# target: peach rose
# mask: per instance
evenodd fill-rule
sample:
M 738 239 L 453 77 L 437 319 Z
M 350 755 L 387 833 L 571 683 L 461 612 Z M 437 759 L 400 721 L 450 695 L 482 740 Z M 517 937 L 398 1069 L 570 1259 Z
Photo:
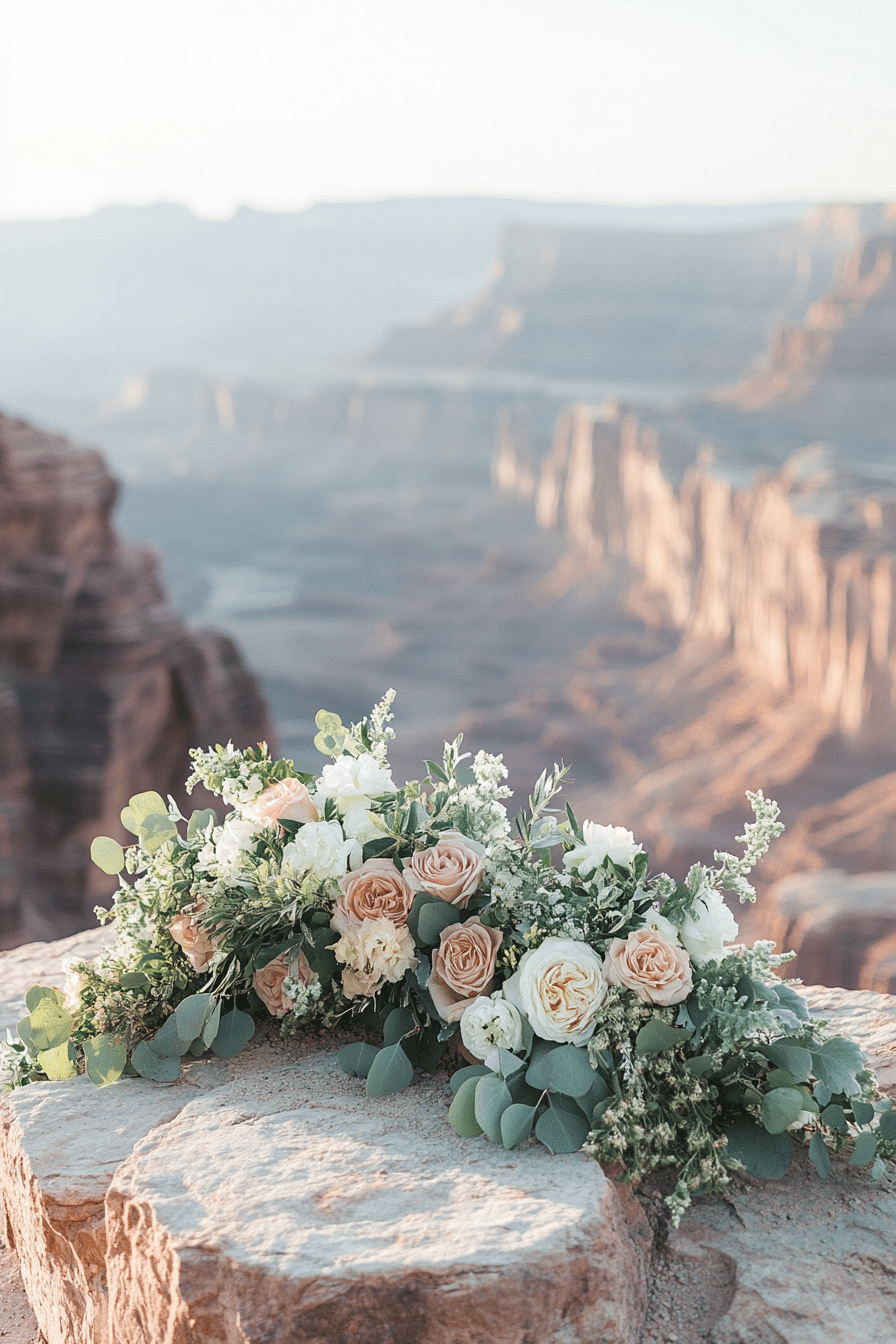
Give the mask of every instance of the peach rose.
M 464 908 L 473 894 L 480 888 L 483 872 L 483 848 L 456 831 L 444 832 L 435 846 L 415 853 L 407 863 L 405 870 L 408 880 L 413 886 L 460 908 Z
M 204 970 L 210 964 L 217 941 L 198 923 L 196 916 L 204 910 L 204 901 L 194 905 L 192 913 L 182 913 L 175 918 L 169 927 L 169 932 L 175 942 L 179 944 L 196 972 Z
M 494 987 L 496 954 L 503 942 L 503 935 L 497 930 L 483 925 L 478 915 L 441 930 L 439 946 L 433 952 L 432 969 L 427 985 L 436 1008 L 446 1022 L 458 1021 L 473 1001 L 480 996 L 487 996 Z
M 645 1003 L 661 1006 L 675 1005 L 686 999 L 693 987 L 690 961 L 686 950 L 672 943 L 655 929 L 646 928 L 634 931 L 624 940 L 617 938 L 612 940 L 606 953 L 605 972 L 608 983 L 630 989 Z
M 302 822 L 315 822 L 319 820 L 319 813 L 305 785 L 293 776 L 270 785 L 249 804 L 241 808 L 245 816 L 265 825 L 273 824 L 281 819 Z
M 298 981 L 305 986 L 311 984 L 315 976 L 308 963 L 304 953 L 300 952 L 288 962 L 285 953 L 281 953 L 256 973 L 253 978 L 253 987 L 261 1000 L 272 1016 L 281 1019 L 294 1007 L 294 1000 L 284 993 L 284 982 L 287 977 Z
M 336 901 L 329 927 L 343 934 L 350 929 L 358 929 L 365 918 L 375 919 L 385 917 L 397 926 L 405 926 L 415 893 L 391 859 L 370 858 L 361 867 L 338 880 L 343 893 Z

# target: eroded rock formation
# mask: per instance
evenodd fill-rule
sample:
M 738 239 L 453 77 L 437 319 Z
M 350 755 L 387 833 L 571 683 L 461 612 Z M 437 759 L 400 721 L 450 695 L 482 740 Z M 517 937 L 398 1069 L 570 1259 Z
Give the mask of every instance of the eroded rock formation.
M 132 793 L 149 788 L 178 795 L 188 769 L 188 746 L 219 740 L 256 741 L 271 735 L 267 710 L 257 682 L 230 639 L 207 631 L 190 632 L 167 604 L 152 550 L 122 545 L 110 522 L 117 489 L 99 454 L 0 415 L 0 712 L 3 767 L 0 777 L 0 848 L 6 864 L 0 875 L 0 937 L 9 942 L 77 929 L 90 921 L 93 903 L 109 889 L 87 859 L 90 840 L 98 831 L 123 836 L 117 814 Z

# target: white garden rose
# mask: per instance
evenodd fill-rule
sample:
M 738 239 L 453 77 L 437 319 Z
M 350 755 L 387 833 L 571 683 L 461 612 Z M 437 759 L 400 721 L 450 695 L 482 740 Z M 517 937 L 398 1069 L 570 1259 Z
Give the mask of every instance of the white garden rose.
M 465 1010 L 460 1020 L 460 1033 L 463 1044 L 470 1054 L 481 1060 L 493 1049 L 500 1048 L 515 1052 L 523 1048 L 523 1025 L 521 1013 L 499 990 L 492 995 L 476 997 Z
M 367 809 L 372 799 L 397 792 L 388 766 L 382 766 L 372 754 L 365 753 L 357 757 L 344 755 L 323 768 L 315 801 L 322 815 L 326 799 L 335 799 L 339 813 L 344 814 L 359 808 Z
M 733 942 L 738 937 L 738 925 L 720 893 L 707 888 L 694 903 L 690 912 L 684 916 L 679 931 L 680 940 L 695 964 L 701 966 L 709 962 L 722 959 L 729 954 L 725 944 Z
M 341 877 L 347 870 L 348 857 L 354 841 L 345 838 L 338 822 L 308 822 L 301 827 L 296 836 L 283 850 L 283 868 L 298 875 L 311 871 L 321 879 Z
M 588 944 L 571 939 L 548 937 L 540 946 L 524 953 L 516 973 L 503 985 L 506 996 L 518 1005 L 528 1018 L 537 1035 L 543 1039 L 580 1045 L 593 1036 L 599 1011 L 607 996 L 602 960 Z
M 569 870 L 575 869 L 584 880 L 590 877 L 606 858 L 621 866 L 630 866 L 635 856 L 643 851 L 642 846 L 635 841 L 632 832 L 617 826 L 605 826 L 586 820 L 583 824 L 583 843 L 564 854 L 564 866 Z
M 656 931 L 672 944 L 679 945 L 680 941 L 677 928 L 671 921 L 654 909 L 646 919 L 643 927 Z

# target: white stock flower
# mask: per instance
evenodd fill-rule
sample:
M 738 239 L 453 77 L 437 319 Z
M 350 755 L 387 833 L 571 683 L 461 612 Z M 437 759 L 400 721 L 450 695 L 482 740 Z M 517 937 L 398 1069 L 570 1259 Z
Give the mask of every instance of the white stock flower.
M 691 912 L 684 916 L 679 931 L 680 940 L 695 964 L 702 966 L 708 962 L 722 959 L 729 954 L 725 944 L 734 941 L 738 935 L 738 925 L 719 892 L 712 889 L 705 889 L 694 903 Z
M 498 990 L 490 997 L 482 996 L 476 997 L 465 1010 L 460 1020 L 460 1032 L 462 1041 L 467 1050 L 478 1059 L 483 1059 L 494 1048 L 503 1048 L 515 1053 L 523 1047 L 523 1026 L 521 1012 Z
M 349 867 L 353 870 L 360 868 L 363 862 L 363 846 L 370 840 L 383 837 L 385 833 L 374 821 L 371 813 L 366 809 L 359 806 L 346 813 L 343 819 L 342 825 L 345 835 L 353 840 L 353 844 L 349 857 Z
M 350 839 L 346 840 L 338 822 L 308 822 L 300 828 L 294 840 L 285 847 L 283 853 L 283 868 L 299 876 L 310 870 L 320 879 L 337 878 L 346 873 L 348 856 L 354 842 Z
M 357 808 L 367 809 L 372 799 L 396 792 L 389 768 L 381 765 L 371 753 L 365 753 L 357 757 L 344 755 L 322 769 L 319 788 L 315 800 L 322 814 L 325 801 L 330 798 L 335 799 L 339 814 L 345 814 Z
M 630 866 L 635 856 L 642 852 L 642 846 L 635 841 L 632 832 L 617 826 L 606 826 L 586 820 L 583 824 L 584 843 L 564 854 L 564 866 L 568 869 L 576 869 L 583 879 L 590 877 L 606 858 L 621 866 Z
M 644 928 L 654 930 L 660 934 L 673 945 L 680 945 L 679 933 L 675 925 L 658 911 L 654 910 L 645 919 Z
M 253 821 L 236 817 L 229 817 L 214 837 L 215 861 L 223 876 L 234 877 L 239 873 L 239 863 L 240 855 L 252 847 L 259 829 L 258 824 Z
M 544 1039 L 580 1045 L 593 1036 L 599 1011 L 607 996 L 607 986 L 603 972 L 603 961 L 588 944 L 568 938 L 549 937 L 539 946 L 524 954 L 515 973 L 504 985 L 505 995 L 522 1009 L 538 1036 Z

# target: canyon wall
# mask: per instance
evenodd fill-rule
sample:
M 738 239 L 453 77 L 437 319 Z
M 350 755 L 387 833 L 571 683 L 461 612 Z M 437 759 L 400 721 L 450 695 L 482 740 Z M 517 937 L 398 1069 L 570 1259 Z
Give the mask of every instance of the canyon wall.
M 575 405 L 559 415 L 551 451 L 534 472 L 531 445 L 524 439 L 517 457 L 511 424 L 502 423 L 495 465 L 496 479 L 533 496 L 540 524 L 564 529 L 574 547 L 596 564 L 605 556 L 623 556 L 636 576 L 632 599 L 653 623 L 669 623 L 690 639 L 725 646 L 772 685 L 808 697 L 842 732 L 872 754 L 879 748 L 890 756 L 896 731 L 896 499 L 869 498 L 843 481 L 829 453 L 817 444 L 749 482 L 735 465 L 714 461 L 709 447 L 683 467 L 684 443 L 663 441 L 656 427 L 618 409 Z
M 90 865 L 87 848 L 97 832 L 124 837 L 118 814 L 130 795 L 149 788 L 179 796 L 189 767 L 188 746 L 232 737 L 245 745 L 271 735 L 267 710 L 257 682 L 230 639 L 208 631 L 189 631 L 169 607 L 157 574 L 157 557 L 150 549 L 121 544 L 110 521 L 117 489 L 99 454 L 0 415 L 0 716 L 3 768 L 0 789 L 0 938 L 5 944 L 77 930 L 92 921 L 92 906 L 114 885 Z

